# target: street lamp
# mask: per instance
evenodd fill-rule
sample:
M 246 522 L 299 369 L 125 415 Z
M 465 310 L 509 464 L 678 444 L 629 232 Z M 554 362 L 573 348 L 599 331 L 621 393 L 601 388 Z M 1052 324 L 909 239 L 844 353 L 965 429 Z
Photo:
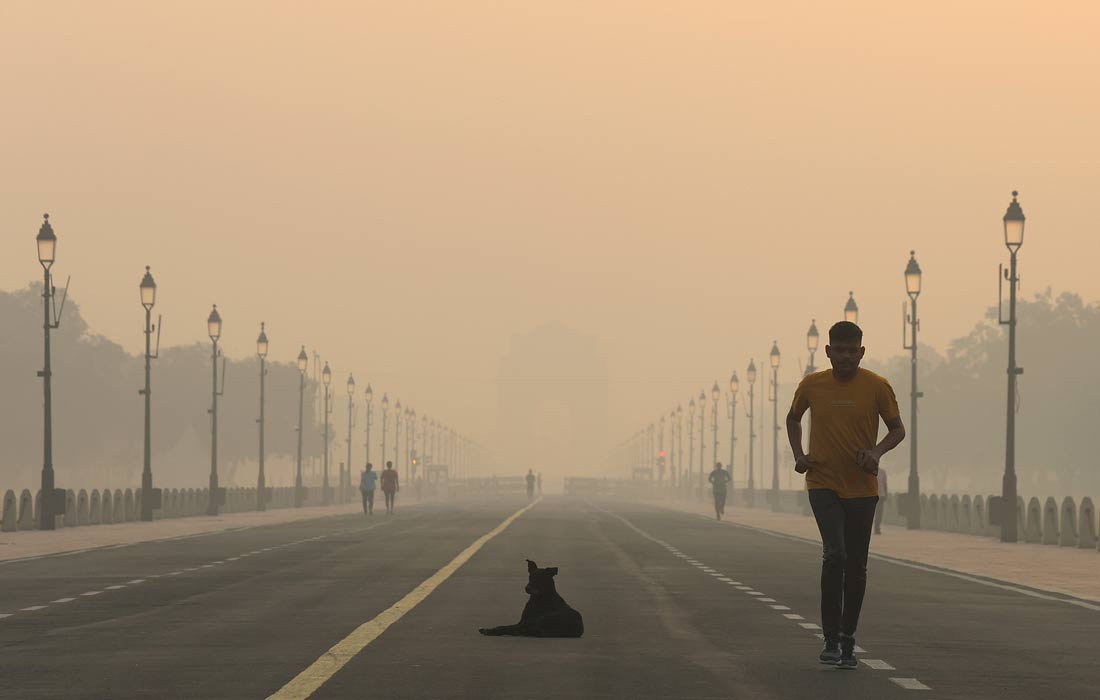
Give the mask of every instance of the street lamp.
M 683 413 L 683 408 L 682 404 L 678 404 L 675 412 L 677 443 L 677 476 L 681 489 L 685 481 L 685 473 L 683 461 L 683 423 L 682 419 Z M 687 470 L 690 471 L 690 462 Z
M 370 434 L 373 423 L 373 391 L 369 382 L 365 393 L 367 405 L 366 408 L 366 432 L 365 459 L 366 463 L 370 463 L 370 451 L 371 443 Z
M 418 463 L 418 459 L 416 451 L 416 436 L 417 418 L 415 409 L 406 408 L 407 424 L 407 437 L 406 441 L 407 471 L 410 481 L 416 477 Z
M 731 375 L 729 386 L 729 398 L 726 404 L 728 416 L 730 420 L 730 457 L 728 467 L 730 478 L 730 486 L 733 487 L 733 474 L 736 438 L 735 433 L 735 425 L 737 405 L 737 394 L 739 387 L 739 381 L 735 370 Z
M 353 375 L 349 372 L 349 377 L 347 381 L 346 386 L 348 397 L 348 426 L 347 449 L 346 475 L 342 475 L 341 488 L 341 501 L 346 502 L 348 498 L 351 482 L 352 458 L 352 438 L 356 415 L 354 401 L 354 395 L 356 384 Z
M 265 364 L 268 351 L 268 340 L 265 329 L 265 323 L 261 321 L 261 330 L 257 340 L 257 354 L 260 365 L 260 403 L 258 423 L 259 427 L 259 465 L 257 493 L 257 511 L 264 511 L 266 507 L 265 448 L 265 379 L 267 372 Z
M 701 390 L 699 396 L 700 426 L 700 440 L 699 453 L 700 457 L 699 468 L 699 489 L 698 496 L 700 500 L 704 500 L 705 466 L 705 418 L 706 396 L 705 391 Z
M 324 387 L 324 403 L 323 407 L 324 419 L 323 438 L 324 442 L 323 451 L 322 490 L 322 505 L 329 505 L 330 501 L 329 490 L 329 415 L 332 411 L 330 399 L 331 370 L 326 360 L 322 373 L 322 380 Z
M 773 404 L 773 467 L 772 504 L 773 510 L 779 510 L 778 444 L 778 435 L 779 431 L 778 420 L 778 370 L 781 358 L 777 343 L 773 340 L 773 347 L 770 352 L 770 364 L 773 371 L 771 400 Z
M 155 327 L 151 321 L 151 312 L 156 300 L 156 284 L 150 272 L 150 267 L 146 266 L 146 270 L 139 286 L 141 303 L 145 310 L 145 387 L 138 392 L 144 396 L 144 439 L 141 517 L 142 521 L 152 521 L 154 508 L 159 508 L 159 497 L 154 495 L 151 465 L 151 360 L 159 357 L 160 317 Z M 151 335 L 154 329 L 158 331 L 157 352 L 152 352 Z
M 38 258 L 44 270 L 43 298 L 44 330 L 44 367 L 37 375 L 43 379 L 44 402 L 43 441 L 43 466 L 41 474 L 41 502 L 39 506 L 39 529 L 54 530 L 56 514 L 65 512 L 65 491 L 55 487 L 52 457 L 52 377 L 50 331 L 59 328 L 61 315 L 67 294 L 67 283 L 60 307 L 55 309 L 56 293 L 52 283 L 51 268 L 55 261 L 57 240 L 49 221 L 49 215 L 44 213 L 44 220 L 36 239 Z
M 689 441 L 689 457 L 687 478 L 686 480 L 688 495 L 690 497 L 693 486 L 694 479 L 692 473 L 694 469 L 694 416 L 696 409 L 695 399 L 691 398 L 688 409 L 689 419 L 688 423 Z
M 1015 471 L 1015 436 L 1016 384 L 1018 375 L 1023 374 L 1023 368 L 1016 366 L 1016 299 L 1019 282 L 1017 271 L 1017 255 L 1024 238 L 1025 216 L 1017 200 L 1018 192 L 1012 191 L 1013 198 L 1003 218 L 1005 244 L 1010 253 L 1010 270 L 1006 273 L 1001 265 L 999 276 L 999 286 L 1005 280 L 1009 281 L 1010 291 L 1009 319 L 1003 319 L 1002 309 L 1003 286 L 999 295 L 999 323 L 1009 326 L 1006 437 L 1006 455 L 1000 512 L 1001 542 L 1017 542 L 1017 479 Z
M 295 507 L 301 507 L 304 501 L 303 492 L 302 461 L 303 444 L 304 398 L 305 381 L 308 368 L 308 358 L 303 345 L 297 359 L 297 366 L 299 373 L 299 404 L 297 434 L 297 453 L 295 483 Z
M 212 342 L 212 392 L 211 423 L 212 438 L 211 447 L 211 470 L 209 480 L 209 494 L 207 514 L 216 516 L 222 501 L 221 491 L 219 487 L 217 468 L 217 399 L 223 393 L 225 377 L 225 359 L 223 358 L 222 386 L 220 391 L 218 383 L 217 360 L 219 356 L 218 343 L 222 329 L 222 320 L 215 304 L 207 319 L 208 335 Z
M 755 430 L 755 415 L 754 387 L 757 376 L 757 370 L 753 359 L 751 359 L 746 371 L 746 376 L 749 386 L 748 416 L 750 429 L 749 442 L 748 487 L 748 503 L 750 507 L 754 504 L 755 495 L 754 482 L 754 444 L 756 435 Z
M 428 449 L 429 418 L 426 415 L 421 418 L 421 458 L 425 466 L 431 463 L 431 458 Z
M 917 339 L 919 327 L 919 321 L 917 313 L 917 298 L 920 294 L 922 273 L 919 265 L 915 259 L 915 251 L 911 251 L 911 255 L 904 273 L 907 294 L 910 298 L 911 310 L 906 316 L 905 320 L 910 330 L 910 340 L 906 341 L 903 324 L 903 348 L 911 351 L 911 398 L 910 421 L 912 436 L 910 443 L 910 465 L 906 513 L 908 529 L 921 529 L 921 517 L 919 503 L 920 483 L 919 485 L 917 428 L 918 420 L 918 399 L 924 395 L 918 391 L 917 362 Z
M 713 453 L 715 462 L 718 463 L 718 403 L 721 397 L 721 392 L 717 381 L 715 381 L 712 388 L 712 419 L 711 424 L 713 443 Z
M 388 394 L 384 393 L 381 403 L 383 416 L 382 417 L 382 440 L 381 444 L 382 466 L 385 469 L 386 453 L 387 421 L 388 417 L 389 403 Z
M 850 290 L 849 298 L 844 307 L 844 320 L 857 325 L 858 319 L 859 310 L 854 298 L 853 292 Z
M 807 333 L 807 348 L 809 352 L 809 362 L 805 371 L 805 375 L 809 375 L 817 371 L 814 363 L 815 354 L 819 346 L 820 338 L 819 332 L 816 324 L 816 320 L 812 319 L 810 328 Z
M 394 447 L 395 451 L 393 460 L 395 470 L 400 471 L 401 462 L 400 461 L 400 441 L 402 414 L 403 409 L 400 399 L 395 402 L 395 434 Z M 406 469 L 406 479 L 409 477 Z

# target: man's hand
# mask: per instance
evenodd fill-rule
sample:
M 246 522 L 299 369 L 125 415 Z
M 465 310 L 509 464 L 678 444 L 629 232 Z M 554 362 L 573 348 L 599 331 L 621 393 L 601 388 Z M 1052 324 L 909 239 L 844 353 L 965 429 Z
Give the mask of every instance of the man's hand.
M 856 455 L 856 464 L 858 468 L 870 474 L 878 476 L 879 468 L 879 464 L 880 456 L 876 450 L 872 449 L 860 449 Z
M 796 458 L 795 471 L 800 474 L 805 474 L 810 469 L 817 464 L 817 460 L 808 455 L 804 455 Z

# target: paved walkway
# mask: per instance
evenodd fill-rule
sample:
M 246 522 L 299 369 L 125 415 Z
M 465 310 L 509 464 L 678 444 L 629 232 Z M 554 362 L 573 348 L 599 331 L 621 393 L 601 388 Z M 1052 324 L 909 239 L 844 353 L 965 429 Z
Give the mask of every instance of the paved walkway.
M 1005 544 L 988 537 L 932 531 L 915 531 L 883 523 L 882 534 L 872 539 L 871 553 L 893 558 L 1062 594 L 1100 603 L 1100 554 L 1096 550 L 1033 544 Z M 764 508 L 727 507 L 723 522 L 743 525 L 821 542 L 814 518 L 799 514 L 776 513 Z M 703 503 L 684 501 L 654 501 L 654 505 L 714 518 L 713 508 Z
M 356 503 L 341 505 L 275 509 L 262 512 L 255 511 L 224 514 L 217 516 L 197 516 L 165 519 L 152 522 L 131 522 L 73 527 L 62 527 L 52 531 L 19 531 L 0 534 L 0 563 L 11 561 L 113 546 L 121 546 L 157 540 L 176 539 L 235 529 L 240 529 L 361 512 L 361 506 Z

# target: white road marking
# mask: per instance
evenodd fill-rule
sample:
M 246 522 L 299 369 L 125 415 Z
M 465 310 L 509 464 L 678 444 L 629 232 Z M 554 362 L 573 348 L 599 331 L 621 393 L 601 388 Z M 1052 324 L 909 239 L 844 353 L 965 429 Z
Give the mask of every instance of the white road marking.
M 64 603 L 71 602 L 76 599 L 71 597 L 67 597 L 65 598 L 61 598 L 51 601 L 53 603 Z
M 749 591 L 753 590 L 752 587 L 742 585 L 738 585 L 737 588 L 744 591 Z
M 809 629 L 821 629 L 821 627 L 815 623 L 811 623 L 803 622 L 804 623 L 799 623 L 802 628 Z
M 728 583 L 732 583 L 732 579 L 728 579 L 730 578 L 723 576 L 718 578 L 718 580 Z
M 213 564 L 205 564 L 200 567 L 201 568 L 212 568 L 213 566 Z
M 31 606 L 20 609 L 22 611 L 35 611 L 44 609 L 48 606 L 42 605 L 35 606 Z
M 10 617 L 13 615 L 10 613 L 0 613 L 0 619 Z
M 782 617 L 793 620 L 804 620 L 805 618 L 799 614 L 791 613 L 785 613 Z
M 773 609 L 778 610 L 790 610 L 789 606 L 779 604 L 777 605 L 773 605 L 769 606 Z
M 712 572 L 708 575 L 719 578 L 719 580 L 721 580 L 725 578 L 723 574 L 720 572 Z
M 717 571 L 711 568 L 704 567 L 703 566 L 702 571 L 709 573 L 713 573 Z
M 125 585 L 111 585 L 113 586 L 108 586 L 104 589 L 109 590 L 117 590 L 125 588 Z
M 96 590 L 98 591 L 91 591 L 80 594 L 82 596 L 94 596 L 99 595 L 104 591 L 100 591 Z
M 133 579 L 135 580 L 127 581 L 128 585 L 130 585 L 142 583 L 146 580 L 144 579 Z
M 761 596 L 765 595 L 761 592 L 757 591 L 746 591 L 747 594 L 751 596 Z
M 741 582 L 737 581 L 731 581 L 730 583 L 733 585 L 743 585 Z
M 235 561 L 239 560 L 239 557 L 231 557 L 226 560 L 228 561 Z
M 175 571 L 167 574 L 165 575 L 170 576 L 174 576 L 179 575 L 183 573 L 182 571 Z
M 904 689 L 911 690 L 931 690 L 931 688 L 914 678 L 890 678 L 890 680 Z
M 774 598 L 763 597 L 765 598 L 757 598 L 758 601 L 767 603 L 771 603 L 776 602 Z
M 492 530 L 476 540 L 443 567 L 390 607 L 370 620 L 360 625 L 346 637 L 338 642 L 313 663 L 272 695 L 267 700 L 306 700 L 354 657 L 425 599 L 440 585 L 450 577 L 488 542 L 502 532 L 521 516 L 542 501 L 540 497 L 527 506 L 515 512 Z
M 874 670 L 897 670 L 893 666 L 884 660 L 876 659 L 862 659 L 862 662 Z

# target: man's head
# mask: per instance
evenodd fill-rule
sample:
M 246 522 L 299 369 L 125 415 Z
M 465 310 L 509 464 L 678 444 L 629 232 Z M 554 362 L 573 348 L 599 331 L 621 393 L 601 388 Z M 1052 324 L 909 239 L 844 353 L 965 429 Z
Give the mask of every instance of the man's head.
M 373 464 L 371 463 L 367 463 L 366 468 L 367 471 L 369 472 L 373 470 Z
M 844 375 L 855 373 L 865 353 L 865 349 L 862 344 L 863 336 L 862 330 L 854 323 L 847 321 L 842 321 L 833 325 L 829 331 L 829 342 L 826 346 L 825 350 L 835 372 Z
M 723 469 L 722 465 L 720 462 L 716 462 L 714 466 L 713 472 L 714 471 L 719 471 Z
M 392 469 L 393 465 L 392 466 L 392 461 L 387 461 L 386 464 L 386 469 Z

